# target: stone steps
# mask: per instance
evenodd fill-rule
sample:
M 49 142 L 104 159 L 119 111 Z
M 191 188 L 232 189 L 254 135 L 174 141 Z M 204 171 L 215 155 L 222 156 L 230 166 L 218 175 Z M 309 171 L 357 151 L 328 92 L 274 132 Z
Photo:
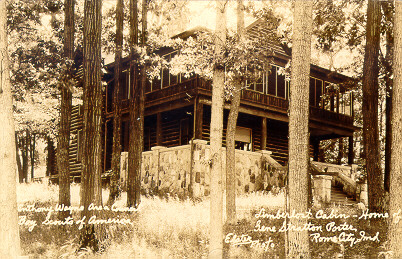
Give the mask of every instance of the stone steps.
M 357 204 L 357 201 L 347 196 L 343 191 L 341 187 L 333 186 L 331 188 L 331 203 L 346 205 L 352 205 Z

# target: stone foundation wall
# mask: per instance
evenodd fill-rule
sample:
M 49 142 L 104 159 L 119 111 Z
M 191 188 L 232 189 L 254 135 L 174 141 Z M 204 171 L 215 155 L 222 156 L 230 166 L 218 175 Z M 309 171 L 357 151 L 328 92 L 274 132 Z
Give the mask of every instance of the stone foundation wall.
M 153 147 L 151 151 L 143 152 L 142 168 L 141 175 L 141 185 L 145 192 L 168 192 L 173 194 L 184 195 L 191 193 L 195 197 L 200 197 L 205 195 L 209 195 L 210 171 L 209 161 L 211 156 L 210 152 L 210 148 L 206 141 L 200 140 L 194 140 L 192 144 L 170 148 L 160 147 Z M 267 151 L 252 152 L 239 150 L 236 150 L 236 188 L 237 194 L 261 190 L 271 190 L 274 186 L 279 187 L 283 187 L 285 182 L 286 174 L 285 168 L 278 163 L 270 156 L 271 152 Z M 121 180 L 124 188 L 127 177 L 127 153 L 122 153 Z M 223 172 L 225 172 L 226 164 L 226 149 L 222 147 L 223 163 Z
M 319 202 L 328 203 L 331 201 L 331 188 L 332 176 L 326 175 L 314 175 L 316 176 L 312 176 L 313 182 L 313 198 Z

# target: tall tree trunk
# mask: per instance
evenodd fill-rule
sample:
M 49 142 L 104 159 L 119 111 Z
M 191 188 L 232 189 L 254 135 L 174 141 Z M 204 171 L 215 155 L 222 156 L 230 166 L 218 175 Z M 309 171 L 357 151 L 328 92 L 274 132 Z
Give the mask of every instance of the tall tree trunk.
M 380 10 L 380 2 L 376 0 L 368 0 L 367 18 L 366 41 L 363 74 L 363 104 L 362 108 L 363 118 L 363 136 L 366 162 L 365 167 L 367 173 L 369 209 L 374 212 L 382 212 L 384 208 L 384 201 L 383 197 L 384 191 L 384 184 L 380 164 L 378 117 L 378 74 L 379 70 L 378 63 L 379 54 L 380 32 L 381 15 Z
M 34 174 L 35 158 L 36 140 L 36 135 L 37 134 L 33 133 L 31 138 L 30 145 L 30 150 L 31 168 L 31 180 L 33 183 L 34 179 Z
M 15 132 L 12 105 L 11 87 L 9 75 L 8 45 L 7 34 L 7 16 L 6 1 L 0 1 L 0 120 L 2 124 L 0 128 L 0 176 L 1 174 L 0 188 L 0 258 L 17 258 L 20 254 L 20 243 L 17 207 L 16 184 L 16 161 Z
M 215 48 L 215 61 L 213 73 L 212 92 L 212 103 L 211 112 L 210 135 L 211 162 L 210 177 L 210 237 L 209 258 L 223 258 L 223 203 L 222 150 L 223 118 L 223 107 L 224 101 L 223 97 L 224 91 L 224 80 L 225 76 L 224 71 L 224 65 L 222 61 L 223 54 L 223 49 L 226 39 L 226 9 L 227 1 L 216 1 L 216 25 Z
M 385 157 L 384 180 L 384 190 L 389 192 L 389 188 L 390 182 L 389 183 L 390 165 L 391 147 L 392 129 L 391 125 L 392 95 L 392 69 L 393 47 L 393 39 L 392 28 L 387 27 L 386 30 L 385 41 L 386 39 L 386 52 L 385 57 L 383 61 L 383 65 L 385 68 L 386 99 L 385 118 L 386 122 L 385 131 Z M 391 0 L 386 1 L 382 1 L 381 4 L 385 19 L 389 24 L 392 24 L 393 18 L 393 1 Z
M 308 210 L 309 199 L 308 198 L 309 194 L 308 190 L 310 178 L 309 170 L 309 130 L 308 126 L 309 122 L 309 82 L 311 51 L 312 19 L 312 11 L 313 1 L 309 0 L 296 0 L 294 10 L 292 63 L 291 74 L 290 108 L 289 117 L 289 176 L 288 183 L 289 193 L 288 197 L 289 211 L 293 210 L 303 213 Z M 288 231 L 288 245 L 287 258 L 310 258 L 309 241 L 308 231 Z M 302 226 L 307 223 L 307 219 L 290 219 L 289 222 L 293 225 Z
M 401 187 L 402 183 L 402 133 L 401 135 L 402 129 L 402 1 L 395 1 L 394 32 L 394 43 L 395 41 L 393 68 L 394 79 L 393 84 L 392 117 L 392 137 L 390 181 L 390 202 L 389 211 L 391 216 L 401 211 L 402 205 L 402 191 Z M 393 217 L 390 220 L 388 228 L 388 240 L 389 250 L 393 251 L 393 258 L 402 258 L 402 219 L 397 223 Z
M 236 183 L 235 152 L 235 137 L 237 121 L 239 110 L 241 93 L 242 83 L 240 77 L 234 81 L 234 86 L 230 109 L 228 118 L 226 138 L 226 213 L 227 223 L 231 224 L 235 223 L 236 219 L 236 188 L 235 181 Z M 243 40 L 244 36 L 244 9 L 243 0 L 237 0 L 237 31 L 239 39 L 239 42 Z
M 16 153 L 17 169 L 18 169 L 19 183 L 23 183 L 23 171 L 21 159 L 19 152 L 18 137 L 16 132 L 15 134 L 15 139 Z
M 67 67 L 66 74 L 61 80 L 66 80 L 60 84 L 61 99 L 60 112 L 60 118 L 57 153 L 57 162 L 59 177 L 59 205 L 71 206 L 70 195 L 70 176 L 69 153 L 70 127 L 72 106 L 72 94 L 68 85 L 69 81 L 72 76 L 70 67 Z M 65 40 L 64 45 L 64 56 L 65 60 L 73 61 L 74 57 L 74 0 L 64 0 L 65 10 L 64 35 Z M 59 211 L 59 218 L 62 219 L 68 217 L 70 213 L 69 211 Z
M 115 42 L 116 46 L 115 55 L 114 86 L 113 99 L 113 134 L 112 157 L 112 175 L 110 181 L 110 192 L 109 199 L 107 203 L 111 206 L 120 194 L 120 187 L 119 183 L 120 177 L 120 168 L 121 146 L 121 119 L 120 90 L 121 85 L 120 84 L 121 62 L 122 54 L 123 36 L 124 0 L 118 0 L 116 7 L 116 38 Z
M 83 148 L 81 194 L 81 206 L 85 207 L 82 212 L 82 216 L 86 216 L 86 221 L 92 216 L 93 212 L 88 210 L 88 206 L 92 203 L 96 205 L 102 205 L 101 186 L 102 160 L 101 132 L 102 128 L 102 95 L 101 72 L 101 0 L 86 0 L 84 7 L 84 58 L 83 62 L 84 74 L 84 98 L 83 103 L 84 107 L 83 122 L 83 131 L 84 135 Z M 81 241 L 81 247 L 89 247 L 94 250 L 98 250 L 98 243 L 95 237 L 94 228 L 87 225 L 82 232 Z
M 137 116 L 135 110 L 136 104 L 135 102 L 134 89 L 139 88 L 137 87 L 138 81 L 138 71 L 137 60 L 138 56 L 135 52 L 135 48 L 138 44 L 138 4 L 137 0 L 130 0 L 130 78 L 131 78 L 129 87 L 131 91 L 129 105 L 129 133 L 130 131 L 129 140 L 128 165 L 127 180 L 127 206 L 130 207 L 137 205 L 135 194 L 135 188 L 137 172 L 135 170 L 135 153 L 136 149 L 133 144 L 136 137 L 133 133 L 135 129 Z
M 232 224 L 236 222 L 236 170 L 235 163 L 236 165 L 235 148 L 235 137 L 237 121 L 240 103 L 241 91 L 242 85 L 240 81 L 236 81 L 235 86 L 233 92 L 227 126 L 226 141 L 226 215 L 227 223 Z
M 56 173 L 55 162 L 55 149 L 54 144 L 52 139 L 48 136 L 47 139 L 48 144 L 47 145 L 47 153 L 46 176 L 51 176 L 51 175 Z
M 23 178 L 25 182 L 28 182 L 28 149 L 29 135 L 29 131 L 27 130 L 25 130 L 25 135 L 22 140 L 22 150 L 21 148 L 22 154 L 22 164 L 23 174 Z
M 130 111 L 130 136 L 129 157 L 127 195 L 127 203 L 128 207 L 136 207 L 140 204 L 141 164 L 143 147 L 144 115 L 143 116 L 144 108 L 144 92 L 146 80 L 145 65 L 140 68 L 141 81 L 138 83 L 137 76 L 137 66 L 133 67 L 135 82 L 133 86 L 133 93 L 132 98 L 130 101 L 131 106 Z M 141 46 L 145 49 L 146 42 L 147 20 L 148 0 L 143 0 L 142 5 L 142 21 L 141 42 Z M 133 45 L 138 42 L 137 34 L 133 39 Z M 133 29 L 133 33 L 137 32 L 138 28 Z M 133 26 L 137 23 L 133 23 Z

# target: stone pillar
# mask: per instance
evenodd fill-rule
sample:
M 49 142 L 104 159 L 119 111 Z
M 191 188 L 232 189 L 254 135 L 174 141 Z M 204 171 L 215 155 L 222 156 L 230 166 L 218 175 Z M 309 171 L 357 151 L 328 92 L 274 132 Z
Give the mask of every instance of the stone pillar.
M 263 188 L 264 190 L 269 186 L 267 185 L 271 185 L 273 186 L 278 185 L 278 182 L 276 178 L 276 183 L 275 184 L 274 180 L 269 177 L 269 172 L 266 171 L 265 164 L 272 153 L 273 152 L 265 150 L 261 150 L 256 152 L 261 154 L 261 163 L 260 174 L 262 181 Z
M 356 195 L 357 201 L 361 202 L 362 203 L 367 206 L 368 204 L 368 196 L 367 187 L 367 183 L 359 183 L 357 184 Z
M 193 179 L 192 183 L 191 190 L 193 197 L 201 197 L 205 195 L 205 190 L 209 188 L 206 185 L 209 184 L 209 169 L 208 171 L 209 165 L 205 163 L 209 158 L 209 149 L 207 149 L 207 140 L 195 139 L 193 142 L 193 152 L 192 171 L 192 175 Z M 208 183 L 206 184 L 206 180 Z
M 328 175 L 315 175 L 314 177 L 313 175 L 314 193 L 314 197 L 317 201 L 325 203 L 329 203 L 331 200 L 331 188 L 332 176 Z
M 353 164 L 349 166 L 351 166 L 350 176 L 349 174 L 349 176 L 352 180 L 356 181 L 356 177 L 358 168 L 358 165 L 357 164 Z
M 166 149 L 166 147 L 160 146 L 155 146 L 151 148 L 151 150 L 153 153 L 152 157 L 155 159 L 155 166 L 151 167 L 150 166 L 150 170 L 149 174 L 155 176 L 155 183 L 150 182 L 150 186 L 151 188 L 155 188 L 156 186 L 156 190 L 159 190 L 160 182 L 159 172 L 160 172 L 160 151 Z M 142 175 L 145 172 L 142 172 L 141 177 Z

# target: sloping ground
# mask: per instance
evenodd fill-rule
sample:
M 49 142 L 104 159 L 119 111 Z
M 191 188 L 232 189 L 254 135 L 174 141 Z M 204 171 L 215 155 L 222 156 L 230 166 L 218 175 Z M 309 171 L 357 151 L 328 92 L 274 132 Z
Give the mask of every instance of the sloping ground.
M 353 205 L 357 204 L 357 201 L 352 198 L 348 197 L 346 193 L 344 191 L 343 193 L 342 187 L 338 186 L 332 186 L 331 191 L 331 203 L 345 205 Z

